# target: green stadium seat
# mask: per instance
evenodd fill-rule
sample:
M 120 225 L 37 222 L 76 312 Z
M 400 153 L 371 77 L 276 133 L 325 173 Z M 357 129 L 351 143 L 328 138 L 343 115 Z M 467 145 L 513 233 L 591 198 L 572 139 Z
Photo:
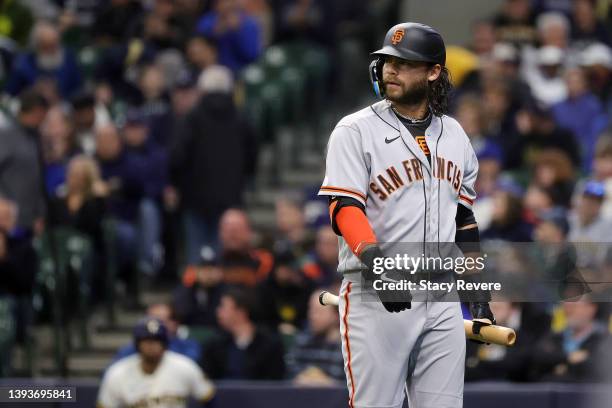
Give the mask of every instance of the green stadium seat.
M 205 326 L 188 326 L 188 333 L 187 338 L 191 339 L 196 341 L 202 345 L 210 341 L 219 335 L 219 331 L 215 327 Z

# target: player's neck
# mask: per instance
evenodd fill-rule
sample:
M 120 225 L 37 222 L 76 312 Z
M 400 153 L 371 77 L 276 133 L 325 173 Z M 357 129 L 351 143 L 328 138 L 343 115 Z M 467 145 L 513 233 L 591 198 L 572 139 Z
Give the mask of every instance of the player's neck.
M 400 104 L 392 101 L 392 106 L 395 112 L 406 119 L 414 121 L 419 121 L 427 118 L 429 113 L 429 109 L 427 101 L 423 101 L 422 103 L 415 105 Z
M 141 368 L 144 373 L 148 375 L 150 375 L 154 373 L 159 365 L 159 364 L 161 360 L 155 361 L 150 361 L 143 359 L 141 359 Z

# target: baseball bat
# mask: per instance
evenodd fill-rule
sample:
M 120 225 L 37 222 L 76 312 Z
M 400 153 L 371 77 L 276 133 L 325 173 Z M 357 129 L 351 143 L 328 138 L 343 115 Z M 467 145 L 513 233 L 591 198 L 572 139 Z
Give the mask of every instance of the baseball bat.
M 516 334 L 513 329 L 501 326 L 491 325 L 481 327 L 480 334 L 474 334 L 472 330 L 473 322 L 470 320 L 464 320 L 464 327 L 466 335 L 469 339 L 477 340 L 482 342 L 507 346 L 513 346 L 516 341 Z M 327 291 L 322 291 L 319 296 L 319 301 L 321 305 L 338 306 L 339 302 L 339 297 Z

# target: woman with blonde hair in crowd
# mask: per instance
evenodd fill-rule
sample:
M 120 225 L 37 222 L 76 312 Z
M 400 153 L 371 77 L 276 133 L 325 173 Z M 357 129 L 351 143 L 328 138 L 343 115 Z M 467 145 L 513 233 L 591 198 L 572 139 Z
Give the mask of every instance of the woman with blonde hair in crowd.
M 72 227 L 88 236 L 92 241 L 96 250 L 101 250 L 103 245 L 102 224 L 106 206 L 105 199 L 108 189 L 105 183 L 101 180 L 99 168 L 94 160 L 85 155 L 77 155 L 70 160 L 67 167 L 66 182 L 62 192 L 58 197 L 51 200 L 48 217 L 50 227 L 57 226 L 68 226 Z

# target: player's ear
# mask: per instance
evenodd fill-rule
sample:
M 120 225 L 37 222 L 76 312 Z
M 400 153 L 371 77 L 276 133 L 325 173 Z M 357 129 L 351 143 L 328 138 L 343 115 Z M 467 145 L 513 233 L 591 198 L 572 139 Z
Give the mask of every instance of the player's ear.
M 431 81 L 435 81 L 440 75 L 442 68 L 440 64 L 434 64 L 436 65 L 432 65 L 429 69 L 428 76 L 428 80 Z

